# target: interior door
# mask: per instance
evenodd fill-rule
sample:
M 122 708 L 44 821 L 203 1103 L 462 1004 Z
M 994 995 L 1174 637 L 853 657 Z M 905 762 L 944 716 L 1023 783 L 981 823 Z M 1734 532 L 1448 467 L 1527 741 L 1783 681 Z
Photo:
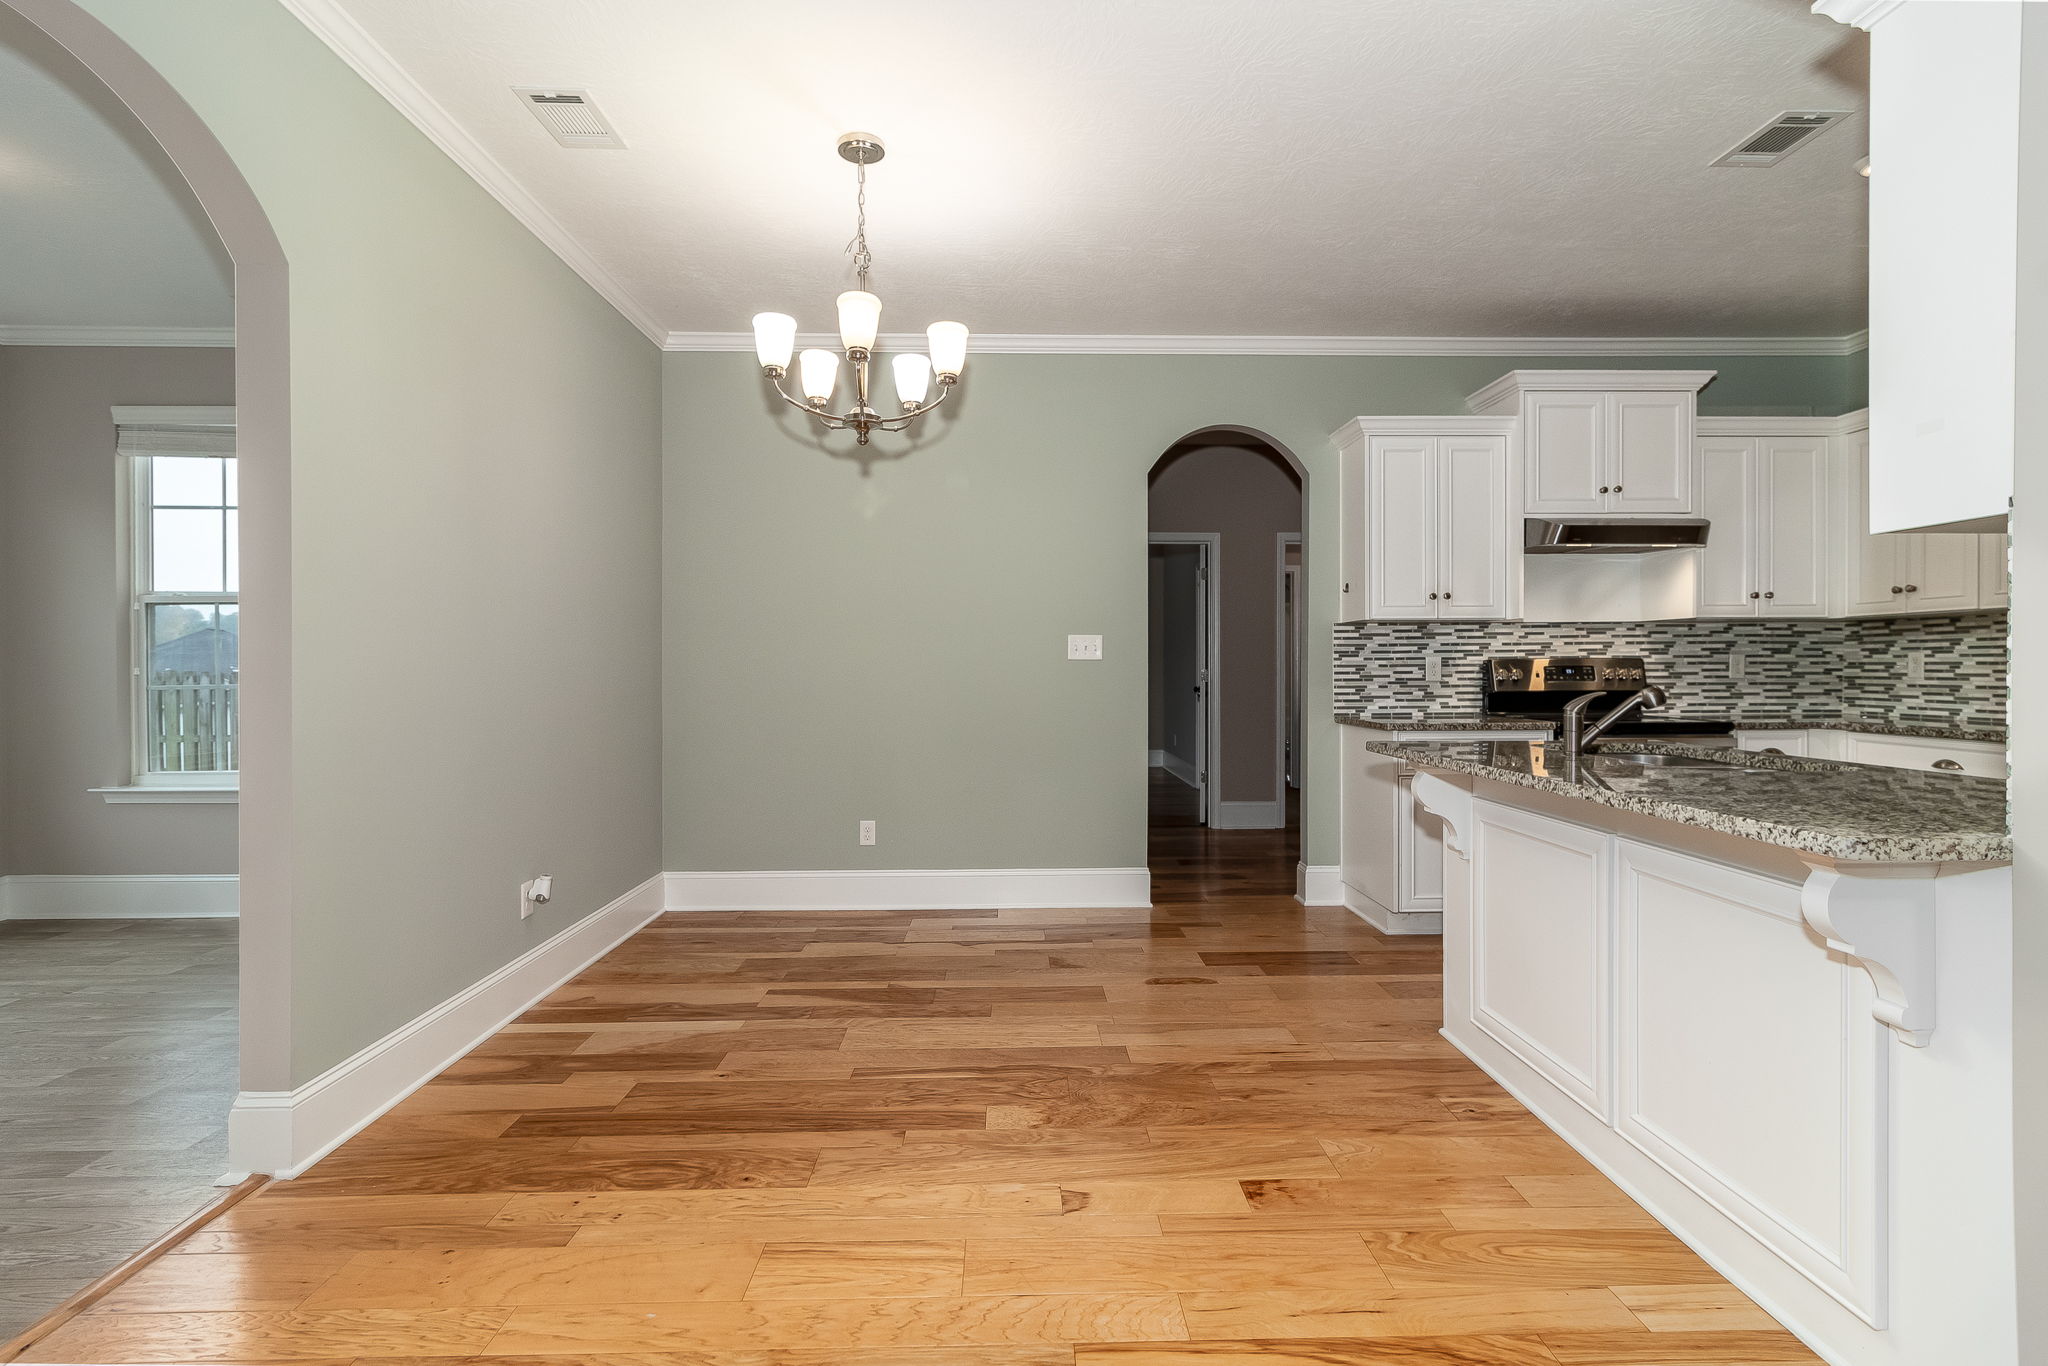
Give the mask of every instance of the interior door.
M 1210 780 L 1212 699 L 1211 664 L 1215 657 L 1211 636 L 1214 626 L 1211 609 L 1213 570 L 1208 543 L 1198 543 L 1196 547 L 1196 586 L 1194 606 L 1196 659 L 1194 667 L 1195 719 L 1195 766 L 1199 820 L 1204 826 L 1211 823 L 1212 793 L 1215 787 Z
M 1760 609 L 1764 616 L 1810 617 L 1826 615 L 1827 575 L 1826 545 L 1828 441 L 1822 437 L 1764 438 L 1758 445 L 1758 481 L 1762 522 L 1759 532 L 1759 584 L 1763 593 Z

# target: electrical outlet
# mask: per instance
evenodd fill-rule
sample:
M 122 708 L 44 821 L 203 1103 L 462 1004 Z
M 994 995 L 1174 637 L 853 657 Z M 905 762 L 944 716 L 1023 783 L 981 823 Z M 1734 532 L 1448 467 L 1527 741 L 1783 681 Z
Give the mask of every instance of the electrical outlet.
M 1067 639 L 1067 659 L 1072 660 L 1091 660 L 1098 661 L 1103 658 L 1103 637 L 1099 635 L 1069 635 Z
M 1905 683 L 1917 685 L 1925 683 L 1926 650 L 1910 650 L 1906 652 Z
M 1424 659 L 1424 681 L 1430 683 L 1440 683 L 1442 679 L 1442 658 L 1433 654 L 1425 654 Z
M 862 846 L 874 846 L 877 842 L 877 823 L 873 820 L 861 820 L 858 826 L 858 843 Z
M 1748 669 L 1748 663 L 1746 654 L 1739 651 L 1731 651 L 1728 655 L 1728 676 L 1732 679 L 1739 679 L 1746 676 Z

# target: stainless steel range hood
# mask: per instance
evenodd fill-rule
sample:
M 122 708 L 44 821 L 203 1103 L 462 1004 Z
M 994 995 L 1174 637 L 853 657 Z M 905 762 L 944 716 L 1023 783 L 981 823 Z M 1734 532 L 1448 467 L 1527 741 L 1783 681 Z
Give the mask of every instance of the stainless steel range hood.
M 1525 554 L 1638 554 L 1705 546 L 1710 522 L 1703 518 L 1633 519 L 1601 518 L 1548 519 L 1526 518 L 1524 544 Z

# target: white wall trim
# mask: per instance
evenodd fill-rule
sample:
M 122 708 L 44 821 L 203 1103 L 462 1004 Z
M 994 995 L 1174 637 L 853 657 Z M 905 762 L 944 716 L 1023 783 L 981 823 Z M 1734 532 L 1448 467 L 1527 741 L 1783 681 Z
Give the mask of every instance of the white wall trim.
M 1284 803 L 1277 801 L 1231 801 L 1219 800 L 1213 804 L 1210 823 L 1214 829 L 1279 829 L 1285 826 Z
M 1437 355 L 1514 356 L 1623 356 L 1850 355 L 1868 349 L 1868 329 L 1840 336 L 1770 337 L 1502 337 L 1232 336 L 1068 334 L 978 334 L 970 340 L 970 353 L 1000 354 L 1281 355 L 1318 356 L 1414 356 Z M 665 350 L 683 352 L 753 351 L 751 333 L 669 331 L 662 343 Z M 926 345 L 922 334 L 885 334 L 878 343 L 881 351 L 920 350 Z M 837 335 L 807 334 L 797 344 L 838 348 Z M 295 9 L 309 0 L 287 0 Z
M 241 1092 L 229 1118 L 230 1168 L 288 1179 L 298 1175 L 583 969 L 662 913 L 663 874 L 656 875 L 312 1080 L 288 1092 Z
M 1150 873 L 1143 867 L 1105 868 L 698 871 L 665 873 L 667 910 L 676 911 L 855 909 L 922 909 L 1032 907 L 1132 908 L 1150 906 Z
M 1166 751 L 1162 749 L 1153 749 L 1148 752 L 1148 767 L 1161 768 L 1166 767 Z
M 0 877 L 0 920 L 148 919 L 165 918 L 229 918 L 238 915 L 238 876 L 233 874 L 208 875 L 15 875 Z
M 1344 886 L 1339 865 L 1308 865 L 1300 862 L 1297 866 L 1297 882 L 1296 899 L 1310 906 L 1344 906 Z
M 665 333 L 623 283 L 597 260 L 568 229 L 446 111 L 336 0 L 283 0 L 285 7 L 462 169 L 633 325 L 658 344 Z
M 1870 30 L 1880 21 L 1900 6 L 1903 0 L 1813 0 L 1812 12 L 1864 30 Z
M 239 804 L 239 788 L 230 786 L 127 785 L 116 787 L 92 788 L 87 790 L 89 795 L 99 795 L 108 805 L 175 805 L 198 804 Z
M 1162 757 L 1156 766 L 1164 768 L 1168 774 L 1199 792 L 1200 788 L 1199 773 L 1192 762 L 1168 751 L 1154 751 Z
M 163 347 L 214 347 L 231 348 L 236 344 L 234 327 L 194 327 L 102 325 L 52 325 L 18 324 L 0 326 L 0 345 L 42 346 Z
M 1443 931 L 1443 916 L 1441 912 L 1398 912 L 1386 908 L 1348 884 L 1342 884 L 1342 905 L 1385 935 L 1440 935 Z

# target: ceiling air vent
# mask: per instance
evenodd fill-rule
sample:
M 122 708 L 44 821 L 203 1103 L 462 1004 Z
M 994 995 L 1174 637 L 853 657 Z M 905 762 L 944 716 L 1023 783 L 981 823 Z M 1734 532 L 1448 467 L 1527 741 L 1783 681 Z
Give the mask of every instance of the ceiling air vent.
M 1772 167 L 1848 115 L 1848 111 L 1788 111 L 1710 164 L 1725 167 Z
M 587 91 L 528 87 L 513 90 L 559 144 L 571 148 L 622 148 L 626 145 L 593 102 Z

